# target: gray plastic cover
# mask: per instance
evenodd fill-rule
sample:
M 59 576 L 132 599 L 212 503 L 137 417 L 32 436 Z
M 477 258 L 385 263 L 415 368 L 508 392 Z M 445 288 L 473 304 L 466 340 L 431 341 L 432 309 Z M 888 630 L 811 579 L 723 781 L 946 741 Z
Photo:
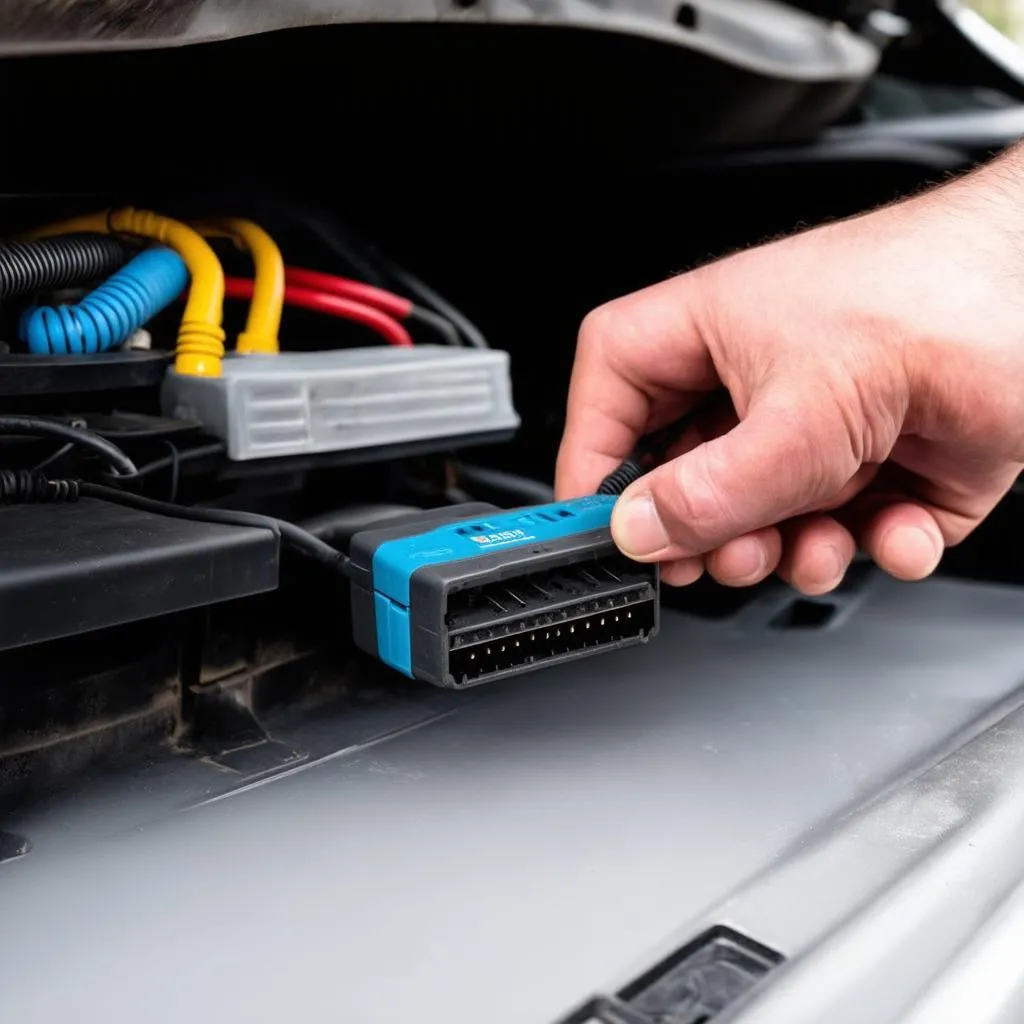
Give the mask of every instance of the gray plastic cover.
M 125 776 L 90 781 L 58 800 L 10 814 L 2 825 L 34 843 L 29 855 L 0 866 L 0 909 L 8 926 L 0 968 L 4 1018 L 21 1024 L 210 1021 L 490 1024 L 551 1023 L 595 993 L 614 991 L 714 922 L 743 931 L 789 958 L 731 1019 L 748 1024 L 834 1022 L 926 1024 L 954 1019 L 933 1009 L 972 990 L 989 998 L 960 1020 L 997 1024 L 1020 995 L 1019 943 L 1005 945 L 1023 921 L 1018 886 L 1024 872 L 1023 592 L 938 579 L 912 587 L 880 579 L 837 599 L 838 611 L 824 629 L 779 629 L 779 604 L 753 604 L 731 620 L 708 621 L 666 612 L 657 643 L 458 695 L 412 686 L 382 704 L 277 724 L 274 737 L 309 758 L 272 777 L 231 776 L 204 762 L 167 757 Z
M 208 431 L 225 442 L 229 458 L 236 461 L 368 448 L 515 430 L 520 421 L 513 405 L 508 354 L 499 350 L 421 345 L 411 348 L 374 347 L 225 357 L 220 377 L 196 377 L 168 371 L 162 389 L 162 404 L 167 415 L 201 422 Z

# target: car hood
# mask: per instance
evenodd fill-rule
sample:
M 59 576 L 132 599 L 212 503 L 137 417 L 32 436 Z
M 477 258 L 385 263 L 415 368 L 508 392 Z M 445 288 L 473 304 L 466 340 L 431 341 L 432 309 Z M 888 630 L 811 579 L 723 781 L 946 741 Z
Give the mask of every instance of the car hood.
M 0 54 L 15 55 L 53 51 L 163 47 L 224 40 L 279 30 L 345 24 L 431 23 L 437 25 L 499 25 L 575 29 L 632 36 L 700 53 L 755 73 L 792 80 L 820 81 L 863 80 L 875 70 L 881 54 L 877 39 L 869 39 L 834 17 L 767 0 L 698 0 L 681 4 L 667 0 L 422 0 L 168 0 L 104 0 L 86 5 L 75 0 L 4 0 L 0 32 Z

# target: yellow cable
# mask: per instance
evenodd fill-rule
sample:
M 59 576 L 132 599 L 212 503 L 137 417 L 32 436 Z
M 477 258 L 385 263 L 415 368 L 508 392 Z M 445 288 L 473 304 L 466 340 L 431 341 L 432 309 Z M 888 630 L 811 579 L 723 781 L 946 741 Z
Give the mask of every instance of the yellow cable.
M 269 234 L 256 223 L 242 218 L 217 218 L 195 224 L 195 229 L 207 237 L 228 237 L 251 255 L 255 267 L 253 292 L 245 329 L 237 338 L 236 351 L 240 353 L 276 354 L 279 350 L 279 332 L 284 302 L 285 280 L 284 260 L 279 248 Z
M 224 291 L 224 274 L 215 253 L 196 231 L 182 223 L 151 212 L 125 208 L 77 217 L 36 230 L 30 237 L 38 238 L 79 232 L 122 233 L 153 239 L 175 250 L 186 264 L 191 281 L 188 299 L 179 329 L 176 351 L 175 369 L 178 373 L 207 377 L 220 377 L 225 335 L 222 326 Z

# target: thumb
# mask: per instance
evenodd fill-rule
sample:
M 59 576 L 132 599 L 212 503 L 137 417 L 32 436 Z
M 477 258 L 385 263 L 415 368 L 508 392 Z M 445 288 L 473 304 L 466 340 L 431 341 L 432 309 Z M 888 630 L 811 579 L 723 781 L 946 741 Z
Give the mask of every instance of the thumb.
M 807 409 L 807 395 L 821 392 L 812 386 L 797 393 L 779 393 L 752 402 L 745 420 L 728 432 L 657 468 L 627 489 L 614 510 L 612 522 L 613 537 L 624 554 L 641 561 L 664 561 L 704 554 L 735 538 L 773 524 L 828 501 L 855 473 L 860 463 L 842 415 L 835 406 Z

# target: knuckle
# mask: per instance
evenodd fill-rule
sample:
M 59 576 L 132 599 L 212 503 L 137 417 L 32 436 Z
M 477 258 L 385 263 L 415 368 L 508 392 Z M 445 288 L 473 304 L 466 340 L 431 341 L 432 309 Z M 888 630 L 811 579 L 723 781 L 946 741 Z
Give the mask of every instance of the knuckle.
M 587 313 L 581 323 L 578 334 L 578 344 L 582 347 L 598 344 L 612 332 L 615 313 L 611 302 L 597 307 Z
M 624 330 L 628 330 L 628 320 L 622 316 L 620 300 L 614 300 L 597 307 L 586 314 L 579 329 L 577 342 L 579 348 L 584 350 L 604 348 L 621 336 Z

